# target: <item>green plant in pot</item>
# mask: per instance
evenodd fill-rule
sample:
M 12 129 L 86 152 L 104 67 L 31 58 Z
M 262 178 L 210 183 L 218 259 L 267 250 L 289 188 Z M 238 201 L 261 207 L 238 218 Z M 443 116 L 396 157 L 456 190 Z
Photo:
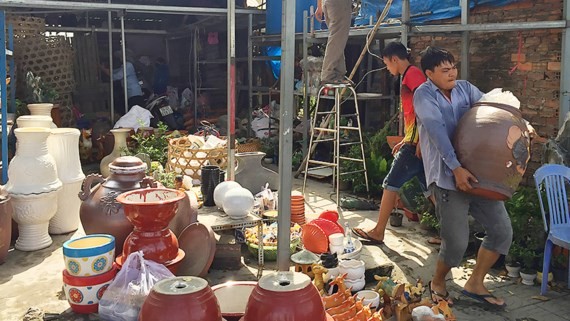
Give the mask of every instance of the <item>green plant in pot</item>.
M 538 265 L 537 259 L 541 256 L 532 249 L 525 248 L 521 248 L 519 254 L 522 266 L 520 273 L 522 279 L 522 283 L 526 285 L 533 285 L 536 277 L 536 269 Z
M 512 244 L 508 254 L 506 257 L 505 264 L 505 268 L 507 269 L 508 275 L 509 277 L 518 278 L 520 275 L 521 266 L 520 259 L 520 252 L 521 250 L 519 245 L 515 243 L 513 244 Z
M 275 154 L 276 145 L 278 145 L 278 143 L 276 143 L 276 139 L 270 138 L 271 137 L 261 138 L 261 152 L 266 153 L 265 158 L 272 158 L 276 155 Z
M 29 71 L 26 74 L 26 90 L 25 94 L 27 103 L 53 103 L 58 97 L 58 95 L 54 88 L 45 83 L 40 76 L 35 76 L 33 72 Z

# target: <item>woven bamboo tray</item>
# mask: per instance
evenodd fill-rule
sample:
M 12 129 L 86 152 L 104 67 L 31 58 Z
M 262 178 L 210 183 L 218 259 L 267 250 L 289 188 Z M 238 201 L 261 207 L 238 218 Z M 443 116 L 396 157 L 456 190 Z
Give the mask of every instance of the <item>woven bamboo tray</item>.
M 236 148 L 238 153 L 251 152 L 255 152 L 260 151 L 261 147 L 261 141 L 258 139 L 254 139 L 249 142 L 238 144 L 237 144 Z
M 216 165 L 221 168 L 225 168 L 227 163 L 227 147 L 223 147 L 211 149 L 202 149 L 192 148 L 192 142 L 186 137 L 179 138 L 174 138 L 169 140 L 168 151 L 168 158 L 166 166 L 166 171 L 187 175 L 195 179 L 201 179 L 201 167 L 208 165 Z

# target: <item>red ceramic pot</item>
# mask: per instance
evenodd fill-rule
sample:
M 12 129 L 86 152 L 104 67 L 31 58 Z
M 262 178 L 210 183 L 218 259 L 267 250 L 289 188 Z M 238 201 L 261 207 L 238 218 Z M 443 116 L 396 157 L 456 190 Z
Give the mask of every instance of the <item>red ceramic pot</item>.
M 180 256 L 180 252 L 177 238 L 167 226 L 175 214 L 179 203 L 186 195 L 184 192 L 178 190 L 162 188 L 149 188 L 130 191 L 117 196 L 117 202 L 123 205 L 126 217 L 134 225 L 134 229 L 124 242 L 122 258 L 126 258 L 130 253 L 141 250 L 146 258 L 162 264 L 169 264 Z M 123 260 L 119 259 L 119 263 Z
M 472 183 L 473 187 L 468 193 L 496 200 L 505 200 L 511 197 L 521 181 L 530 158 L 530 141 L 528 129 L 519 109 L 508 105 L 488 102 L 477 103 L 461 117 L 454 135 L 453 143 L 459 162 L 477 178 L 478 183 Z
M 223 317 L 229 321 L 236 321 L 244 316 L 247 304 L 250 296 L 258 282 L 250 281 L 234 282 L 230 281 L 225 283 L 214 286 L 212 289 L 219 303 L 221 311 Z
M 105 291 L 117 274 L 117 267 L 113 265 L 113 268 L 107 272 L 99 275 L 88 277 L 78 277 L 70 275 L 67 270 L 63 270 L 64 291 L 71 308 L 76 313 L 83 314 L 98 313 L 98 304 Z
M 325 309 L 317 289 L 312 283 L 310 278 L 305 274 L 293 272 L 280 272 L 267 275 L 262 277 L 250 296 L 245 312 L 244 321 L 280 321 L 299 320 L 326 321 Z
M 176 277 L 162 280 L 155 284 L 145 301 L 141 309 L 139 316 L 139 321 L 222 321 L 222 316 L 218 302 L 212 290 L 208 285 L 207 281 L 198 277 L 189 277 Z
M 316 224 L 305 224 L 302 229 L 302 233 L 301 235 L 303 244 L 306 249 L 314 253 L 323 253 L 328 251 L 328 245 L 329 243 L 327 234 Z

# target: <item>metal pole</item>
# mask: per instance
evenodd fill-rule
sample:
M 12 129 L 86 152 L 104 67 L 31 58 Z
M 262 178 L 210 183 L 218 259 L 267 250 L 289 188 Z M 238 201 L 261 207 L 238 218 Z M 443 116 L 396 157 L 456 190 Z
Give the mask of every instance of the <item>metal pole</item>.
M 470 68 L 469 57 L 469 49 L 470 35 L 469 31 L 462 32 L 461 51 L 461 78 L 467 80 L 469 79 L 469 72 Z M 461 25 L 465 26 L 468 25 L 469 15 L 469 0 L 461 0 Z
M 248 81 L 248 98 L 249 106 L 248 121 L 249 127 L 247 132 L 249 137 L 252 132 L 251 126 L 253 118 L 252 114 L 253 108 L 253 88 L 252 90 L 253 84 L 253 43 L 252 39 L 253 33 L 253 15 L 249 15 L 248 20 L 248 73 L 247 77 Z M 256 133 L 253 133 L 254 138 Z
M 110 118 L 112 123 L 114 124 L 115 109 L 114 108 L 114 92 L 113 69 L 113 46 L 112 23 L 112 12 L 108 10 L 108 31 L 109 53 L 109 67 L 110 73 L 109 77 L 110 95 L 110 110 L 111 116 Z M 109 5 L 111 2 L 111 0 L 108 0 Z
M 569 111 L 570 113 L 570 57 L 567 56 L 570 55 L 570 25 L 567 24 L 566 28 L 565 28 L 562 33 L 561 67 L 560 96 L 559 126 L 562 127 L 562 126 Z M 570 0 L 564 0 L 563 16 L 566 21 L 570 21 Z
M 15 75 L 16 69 L 14 55 L 13 53 L 14 48 L 13 37 L 14 33 L 12 23 L 8 27 L 8 49 L 13 52 L 10 60 L 9 59 L 10 73 L 10 80 L 11 78 L 10 87 L 10 102 L 11 112 L 16 113 L 16 73 Z
M 194 113 L 193 124 L 195 128 L 198 123 L 197 116 L 198 118 L 198 111 L 197 113 L 198 107 L 198 71 L 199 73 L 198 64 L 198 53 L 197 49 L 198 45 L 198 29 L 194 30 L 193 45 L 192 51 L 193 51 L 193 74 L 192 71 L 192 67 L 189 68 L 189 80 L 192 75 L 193 77 L 194 99 Z M 189 61 L 189 66 L 192 66 L 192 65 Z
M 227 71 L 228 75 L 227 82 L 227 109 L 228 119 L 227 130 L 228 134 L 227 137 L 229 141 L 228 145 L 228 161 L 227 176 L 230 180 L 234 180 L 235 162 L 235 119 L 236 79 L 235 34 L 235 0 L 227 0 L 228 9 L 227 12 L 227 28 L 228 32 L 227 41 L 227 46 L 228 50 L 227 57 Z
M 126 66 L 127 62 L 126 57 L 126 42 L 124 29 L 124 16 L 125 12 L 121 12 L 120 14 L 121 30 L 121 44 L 122 48 L 123 74 L 123 86 L 125 110 L 125 115 L 128 111 L 128 107 L 129 108 L 128 104 L 127 79 L 127 70 Z
M 402 23 L 401 42 L 408 48 L 408 41 L 410 18 L 410 0 L 403 0 L 402 5 Z M 403 110 L 399 110 L 399 120 L 398 133 L 401 137 L 404 135 L 404 119 Z M 400 80 L 400 93 L 401 91 L 401 79 Z
M 1 10 L 0 13 L 0 85 L 0 91 L 1 99 L 0 104 L 2 119 L 1 118 L 2 141 L 2 184 L 6 184 L 8 177 L 8 146 L 7 113 L 7 99 L 6 68 L 6 18 L 5 11 Z
M 309 90 L 308 77 L 307 73 L 308 63 L 308 22 L 309 16 L 306 10 L 303 13 L 303 74 L 303 116 L 302 120 L 303 124 L 303 132 L 302 153 L 303 157 L 307 156 L 308 142 L 308 131 L 310 126 L 308 124 L 309 111 L 308 104 L 308 100 L 310 99 Z
M 290 195 L 292 188 L 292 175 L 291 177 L 292 159 L 293 117 L 294 117 L 293 106 L 295 43 L 295 29 L 296 1 L 282 0 L 282 18 L 281 41 L 282 53 L 280 77 L 280 104 L 279 149 L 279 167 L 280 179 L 279 186 L 280 196 L 278 204 L 278 249 L 277 262 L 279 271 L 289 271 L 290 249 L 291 200 Z

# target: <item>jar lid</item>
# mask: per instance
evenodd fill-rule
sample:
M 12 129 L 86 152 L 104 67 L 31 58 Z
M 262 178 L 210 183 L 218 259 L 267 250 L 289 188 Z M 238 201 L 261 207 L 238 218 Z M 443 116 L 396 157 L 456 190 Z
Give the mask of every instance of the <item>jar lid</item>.
M 299 290 L 303 289 L 308 286 L 311 282 L 310 277 L 302 273 L 286 271 L 284 272 L 278 272 L 274 273 L 264 276 L 260 279 L 258 283 L 261 288 L 269 291 L 278 292 L 290 292 Z
M 182 277 L 176 277 L 162 280 L 158 282 L 154 285 L 153 290 L 154 291 L 160 294 L 167 295 L 181 295 L 195 293 L 202 290 L 208 286 L 208 282 L 202 278 L 189 276 Z
M 137 157 L 131 156 L 121 156 L 114 160 L 109 166 L 110 171 L 111 173 L 128 174 L 132 174 L 141 172 L 145 172 L 148 166 L 142 160 Z

